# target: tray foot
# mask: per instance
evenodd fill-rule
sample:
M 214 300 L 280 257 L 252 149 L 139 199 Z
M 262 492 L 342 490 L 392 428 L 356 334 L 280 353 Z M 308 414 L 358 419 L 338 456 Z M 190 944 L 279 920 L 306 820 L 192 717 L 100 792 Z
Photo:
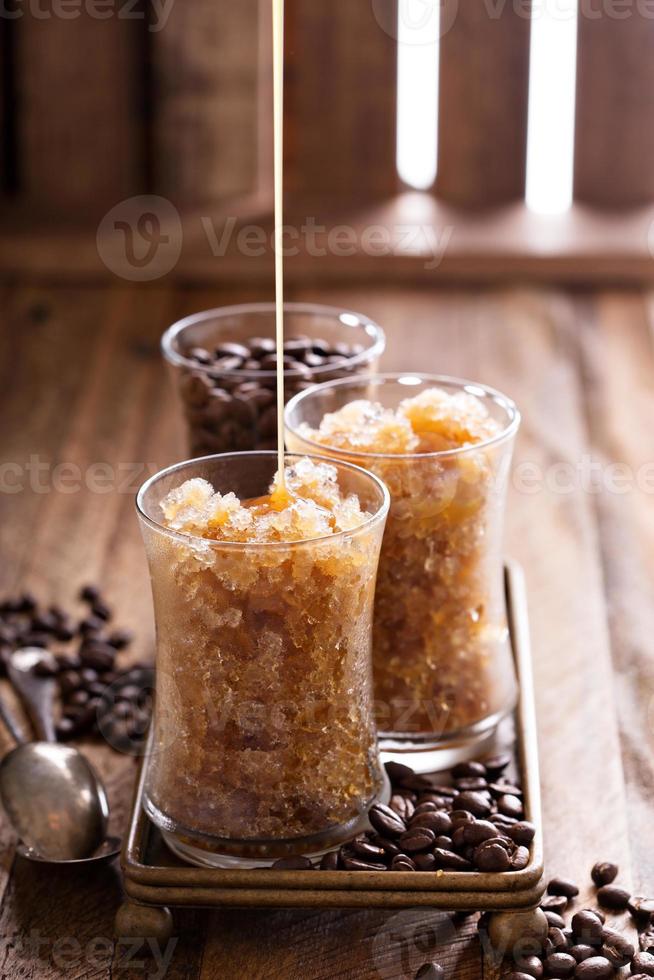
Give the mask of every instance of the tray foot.
M 540 951 L 548 932 L 548 923 L 544 913 L 539 907 L 525 910 L 509 910 L 490 913 L 483 923 L 482 930 L 482 941 L 485 953 L 491 959 L 499 960 L 508 955 L 519 961 L 520 957 L 531 955 Z
M 162 906 L 149 906 L 141 905 L 131 901 L 125 901 L 118 909 L 115 919 L 115 935 L 117 939 L 141 940 L 145 946 L 148 940 L 153 941 L 164 947 L 172 937 L 173 929 L 173 918 L 169 908 Z

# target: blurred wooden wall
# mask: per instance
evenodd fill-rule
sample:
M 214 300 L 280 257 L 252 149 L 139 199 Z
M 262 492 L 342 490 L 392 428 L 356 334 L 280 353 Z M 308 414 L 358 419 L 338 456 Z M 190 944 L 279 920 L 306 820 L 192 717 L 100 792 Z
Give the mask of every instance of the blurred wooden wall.
M 107 17 L 92 16 L 82 3 L 70 19 L 63 19 L 41 1 L 37 17 L 26 4 L 13 0 L 15 18 L 0 17 L 0 115 L 3 133 L 0 178 L 5 204 L 27 215 L 96 219 L 114 204 L 132 195 L 152 193 L 166 196 L 182 211 L 254 195 L 265 204 L 271 185 L 270 0 L 167 0 L 165 24 L 160 19 L 161 5 L 141 0 L 123 16 L 126 0 L 119 0 Z M 395 159 L 397 42 L 397 0 L 287 0 L 286 185 L 289 201 L 309 197 L 345 202 L 388 199 L 399 190 Z M 474 0 L 442 0 L 442 15 L 449 26 L 440 40 L 439 174 L 433 193 L 440 201 L 471 211 L 523 200 L 525 192 L 530 23 L 508 2 L 491 18 L 485 5 Z M 629 19 L 580 17 L 575 191 L 579 200 L 601 207 L 619 207 L 652 201 L 654 189 L 654 20 L 634 15 Z

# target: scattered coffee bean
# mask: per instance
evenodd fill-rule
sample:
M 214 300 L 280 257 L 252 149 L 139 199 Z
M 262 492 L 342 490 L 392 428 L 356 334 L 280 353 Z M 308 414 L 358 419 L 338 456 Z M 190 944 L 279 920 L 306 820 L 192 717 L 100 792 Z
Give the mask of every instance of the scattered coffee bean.
M 599 917 L 591 910 L 581 910 L 572 917 L 571 926 L 575 941 L 586 945 L 597 946 L 601 945 L 603 937 L 603 924 Z
M 533 841 L 536 831 L 535 826 L 527 821 L 521 821 L 506 828 L 506 834 L 516 843 L 520 845 L 528 845 Z
M 456 796 L 454 802 L 457 809 L 466 811 L 474 817 L 481 818 L 485 818 L 489 816 L 491 812 L 491 806 L 488 797 L 482 793 L 476 792 L 464 792 Z
M 613 911 L 624 911 L 627 907 L 631 897 L 629 892 L 615 885 L 607 885 L 600 887 L 597 893 L 598 902 L 603 906 Z
M 604 957 L 598 956 L 594 956 L 580 962 L 576 967 L 575 976 L 576 980 L 611 980 L 614 976 L 615 972 L 613 967 L 609 961 Z
M 370 861 L 355 857 L 345 856 L 341 855 L 342 866 L 345 870 L 354 871 L 386 871 L 386 865 L 380 862 Z
M 382 848 L 374 845 L 368 842 L 364 839 L 355 839 L 352 843 L 352 848 L 356 856 L 366 860 L 377 862 L 384 858 L 385 852 Z
M 628 903 L 627 908 L 637 925 L 641 926 L 645 926 L 654 918 L 654 899 L 650 899 L 638 896 L 633 896 Z
M 573 976 L 577 965 L 576 960 L 570 954 L 563 952 L 557 952 L 547 957 L 545 964 L 548 977 L 555 978 L 568 978 Z
M 399 854 L 394 857 L 391 864 L 391 871 L 416 871 L 416 866 L 409 856 L 404 854 Z
M 434 843 L 436 835 L 433 831 L 425 827 L 412 827 L 401 835 L 399 839 L 399 844 L 404 852 L 410 855 L 423 851 L 428 850 Z
M 639 936 L 639 946 L 641 951 L 650 952 L 654 953 L 654 924 L 647 927 Z
M 525 956 L 520 956 L 517 964 L 522 972 L 527 974 L 533 980 L 541 980 L 544 976 L 544 969 L 543 964 L 540 958 L 534 955 L 529 955 Z
M 597 948 L 587 944 L 579 944 L 573 945 L 570 950 L 571 955 L 574 957 L 577 963 L 584 961 L 597 955 Z
M 374 829 L 384 836 L 388 836 L 392 838 L 399 837 L 406 832 L 406 826 L 403 820 L 389 807 L 382 804 L 376 804 L 371 809 L 369 813 L 369 819 Z
M 487 777 L 492 780 L 497 780 L 507 768 L 510 764 L 513 758 L 507 752 L 493 757 L 484 761 Z
M 290 856 L 279 859 L 273 863 L 272 868 L 274 870 L 310 870 L 314 867 L 312 863 L 308 858 L 301 856 Z
M 593 881 L 598 888 L 612 883 L 618 875 L 619 870 L 616 864 L 609 862 L 597 862 L 593 867 L 591 871 L 591 877 Z
M 474 761 L 470 761 L 457 764 L 451 771 L 451 777 L 455 780 L 471 777 L 482 777 L 485 779 L 487 775 L 487 767 L 482 763 Z
M 555 877 L 548 882 L 547 891 L 549 895 L 560 896 L 564 897 L 568 899 L 575 897 L 579 894 L 579 889 L 573 882 L 559 877 Z
M 561 914 L 566 908 L 569 901 L 567 897 L 558 895 L 546 895 L 541 902 L 541 909 L 544 911 L 552 911 Z
M 509 870 L 511 866 L 511 859 L 504 843 L 496 839 L 492 839 L 486 841 L 478 846 L 474 851 L 473 860 L 479 871 L 486 872 L 504 872 Z
M 640 973 L 650 977 L 654 976 L 654 955 L 648 952 L 640 951 L 634 955 L 631 965 L 631 969 L 632 973 Z
M 630 962 L 635 952 L 634 946 L 622 933 L 609 929 L 605 928 L 603 934 L 603 942 L 601 954 L 607 958 L 614 966 L 618 967 L 623 966 Z
M 334 871 L 338 870 L 339 864 L 338 851 L 331 851 L 322 856 L 320 867 L 321 870 L 330 871 Z
M 550 927 L 561 929 L 561 930 L 565 928 L 565 921 L 561 915 L 555 912 L 551 911 L 545 911 L 545 915 L 547 920 Z

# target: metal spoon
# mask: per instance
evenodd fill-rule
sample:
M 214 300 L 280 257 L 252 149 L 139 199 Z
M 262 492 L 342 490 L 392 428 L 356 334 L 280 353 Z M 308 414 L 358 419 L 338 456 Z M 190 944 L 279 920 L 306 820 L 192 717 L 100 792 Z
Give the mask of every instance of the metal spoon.
M 67 862 L 93 858 L 94 853 L 105 842 L 109 810 L 105 789 L 92 766 L 77 749 L 56 743 L 52 712 L 55 687 L 54 679 L 35 675 L 34 665 L 44 660 L 44 651 L 37 648 L 26 648 L 14 653 L 8 668 L 11 681 L 23 700 L 39 740 L 34 742 L 27 741 L 4 704 L 0 700 L 0 717 L 18 744 L 0 763 L 0 797 L 13 827 L 25 846 L 22 852 L 27 858 L 37 856 L 40 861 Z

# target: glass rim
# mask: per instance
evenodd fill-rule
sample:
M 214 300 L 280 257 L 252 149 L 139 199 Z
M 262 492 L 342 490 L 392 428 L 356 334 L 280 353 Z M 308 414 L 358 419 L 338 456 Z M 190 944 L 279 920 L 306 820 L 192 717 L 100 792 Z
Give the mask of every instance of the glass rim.
M 281 541 L 264 542 L 260 541 L 225 541 L 206 538 L 173 529 L 152 518 L 144 511 L 143 500 L 149 489 L 159 480 L 197 464 L 219 459 L 239 459 L 256 456 L 277 457 L 276 450 L 256 450 L 252 451 L 225 453 L 189 459 L 176 463 L 159 471 L 147 479 L 140 487 L 135 498 L 135 507 L 138 518 L 153 529 L 185 543 L 196 542 L 216 548 L 241 549 L 292 549 L 335 540 L 367 531 L 386 518 L 390 507 L 390 493 L 385 483 L 374 474 L 355 464 L 316 454 L 285 452 L 285 458 L 290 457 L 297 459 L 307 458 L 345 469 L 362 476 L 375 485 L 381 493 L 382 501 L 377 510 L 356 527 L 331 534 L 285 542 Z
M 182 332 L 189 327 L 208 320 L 218 320 L 231 316 L 269 313 L 275 315 L 275 302 L 240 304 L 214 308 L 189 315 L 175 322 L 165 330 L 161 338 L 161 350 L 165 359 L 175 367 L 185 367 L 201 373 L 220 372 L 219 368 L 199 364 L 177 352 L 173 345 Z M 364 364 L 383 353 L 386 345 L 385 332 L 380 325 L 365 315 L 349 309 L 318 304 L 285 302 L 283 306 L 285 314 L 318 315 L 339 319 L 345 316 L 356 317 L 358 324 L 343 324 L 352 327 L 361 326 L 375 338 L 370 347 L 351 358 L 347 358 L 348 368 Z M 236 377 L 269 379 L 276 376 L 276 370 L 256 370 L 239 368 L 221 373 Z M 332 373 L 339 369 L 339 365 L 327 364 L 310 370 L 313 376 Z M 302 371 L 284 370 L 284 377 L 306 378 Z
M 284 419 L 285 429 L 308 445 L 345 459 L 370 460 L 399 460 L 442 459 L 458 457 L 490 448 L 514 437 L 521 425 L 521 414 L 515 402 L 497 389 L 479 382 L 447 375 L 431 374 L 408 371 L 338 379 L 314 385 L 294 395 L 285 406 Z M 508 422 L 500 432 L 479 442 L 451 449 L 416 453 L 393 453 L 367 452 L 333 447 L 306 437 L 289 423 L 290 415 L 300 403 L 318 392 L 339 387 L 360 386 L 366 383 L 385 382 L 401 382 L 403 378 L 407 380 L 407 389 L 418 386 L 415 381 L 455 387 L 474 395 L 489 398 L 504 409 L 508 417 Z

